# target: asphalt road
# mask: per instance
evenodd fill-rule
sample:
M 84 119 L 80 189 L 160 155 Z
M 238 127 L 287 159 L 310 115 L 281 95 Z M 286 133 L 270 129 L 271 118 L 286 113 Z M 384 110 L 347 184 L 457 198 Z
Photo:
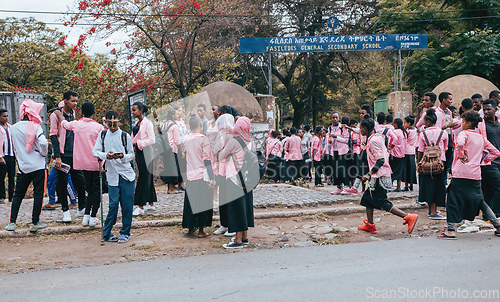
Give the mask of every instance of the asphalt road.
M 0 301 L 234 301 L 468 301 L 500 301 L 500 239 L 489 233 L 465 234 L 455 241 L 446 241 L 433 238 L 416 238 L 353 244 L 238 252 L 227 254 L 137 262 L 71 269 L 64 269 L 9 275 L 0 275 Z

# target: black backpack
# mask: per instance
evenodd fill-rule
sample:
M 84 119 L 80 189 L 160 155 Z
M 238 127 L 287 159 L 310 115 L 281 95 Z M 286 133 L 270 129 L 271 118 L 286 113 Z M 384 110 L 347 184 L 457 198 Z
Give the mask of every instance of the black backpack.
M 125 154 L 128 154 L 127 145 L 127 133 L 123 131 L 122 130 L 121 136 L 122 144 L 125 150 Z M 101 131 L 101 138 L 102 148 L 102 152 L 105 153 L 104 140 L 105 137 L 107 133 L 107 129 Z M 130 162 L 133 169 L 134 169 L 134 167 L 133 160 Z
M 254 189 L 259 183 L 261 179 L 265 172 L 266 167 L 265 163 L 265 159 L 261 154 L 259 159 L 259 156 L 254 150 L 249 150 L 246 144 L 241 137 L 234 137 L 240 144 L 245 152 L 244 160 L 240 170 L 238 173 L 241 184 L 245 194 Z M 233 162 L 236 168 L 236 164 L 233 158 Z
M 387 134 L 389 130 L 389 128 L 385 128 L 382 134 L 383 138 L 384 136 L 385 146 L 388 147 L 388 139 Z

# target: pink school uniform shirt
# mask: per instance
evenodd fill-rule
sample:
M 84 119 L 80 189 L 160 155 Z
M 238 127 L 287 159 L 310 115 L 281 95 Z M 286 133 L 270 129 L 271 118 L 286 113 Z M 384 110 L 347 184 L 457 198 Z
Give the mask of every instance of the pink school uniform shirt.
M 186 174 L 189 181 L 199 180 L 203 178 L 204 171 L 206 168 L 204 162 L 206 160 L 212 161 L 213 157 L 212 151 L 209 140 L 205 135 L 198 133 L 192 133 L 186 136 L 185 135 L 184 146 L 186 153 L 187 168 Z
M 441 128 L 445 125 L 446 121 L 446 115 L 444 110 L 439 107 L 431 107 L 436 110 L 436 115 L 437 119 L 436 124 L 437 127 Z M 426 115 L 426 112 L 424 112 L 419 120 L 416 125 L 417 128 L 419 128 L 424 125 L 424 119 Z M 453 115 L 449 109 L 445 109 L 447 111 L 451 117 Z
M 93 157 L 92 152 L 97 139 L 100 139 L 99 134 L 104 128 L 101 124 L 89 118 L 83 118 L 77 121 L 73 121 L 69 122 L 65 120 L 61 121 L 60 127 L 74 132 L 73 164 L 75 170 L 95 171 L 99 171 L 99 164 L 97 158 Z
M 166 125 L 165 124 L 165 129 L 167 129 L 170 125 L 170 124 L 174 123 L 174 125 L 170 127 L 168 131 L 167 130 L 168 140 L 169 144 L 172 149 L 173 153 L 178 153 L 178 145 L 181 145 L 181 141 L 180 137 L 179 126 L 172 121 L 168 121 Z
M 444 130 L 440 140 L 437 144 L 437 140 L 442 130 L 436 126 L 433 126 L 426 129 L 424 129 L 430 144 L 438 145 L 441 150 L 441 154 L 440 158 L 442 161 L 446 161 L 445 153 L 447 149 L 448 145 L 448 135 Z M 423 153 L 427 145 L 422 131 L 419 136 L 417 140 L 417 145 L 418 151 Z
M 483 154 L 482 150 L 484 150 L 490 153 L 484 160 L 484 162 L 489 163 L 500 155 L 500 151 L 495 148 L 491 143 L 480 134 L 473 130 L 463 130 L 458 136 L 456 140 L 456 144 L 452 168 L 452 178 L 459 178 L 477 180 L 481 180 L 481 171 L 480 164 Z M 465 156 L 468 160 L 468 162 L 464 163 L 459 159 Z
M 61 122 L 57 116 L 57 115 L 52 113 L 50 116 L 50 128 L 49 137 L 55 134 L 58 138 L 60 149 L 60 153 L 64 155 L 64 150 L 66 138 L 66 130 L 65 128 L 61 126 Z M 76 118 L 74 112 L 72 113 L 76 120 Z
M 344 139 L 343 140 L 339 140 L 337 137 L 337 147 L 339 155 L 344 155 L 348 153 L 349 151 L 349 147 L 348 143 L 350 138 L 350 132 L 349 130 L 345 128 L 341 128 L 340 133 L 340 137 Z
M 367 137 L 363 135 L 360 134 L 360 128 L 353 128 L 353 133 L 357 134 L 360 140 L 358 143 L 361 150 L 366 150 L 366 145 Z M 375 131 L 377 132 L 376 129 Z
M 354 155 L 355 154 L 360 154 L 361 152 L 361 134 L 354 131 L 352 131 L 351 134 L 352 146 Z M 353 142 L 356 140 L 356 143 Z
M 391 130 L 391 128 L 386 125 L 379 125 L 379 127 L 380 131 L 377 131 L 378 134 L 379 132 L 382 136 L 386 128 L 388 130 L 385 135 L 386 135 L 389 147 L 393 146 L 394 144 L 398 139 L 395 134 L 393 130 Z
M 283 150 L 283 146 L 280 140 L 276 138 L 269 137 L 266 141 L 266 158 L 268 159 L 270 154 L 272 154 L 278 157 L 281 157 L 282 155 Z
M 397 139 L 392 142 L 394 146 L 394 147 L 390 152 L 391 155 L 397 158 L 404 158 L 406 151 L 406 138 L 404 134 L 402 129 L 396 129 L 395 128 L 394 133 Z
M 389 164 L 389 154 L 385 145 L 385 141 L 382 135 L 378 133 L 374 133 L 368 138 L 367 143 L 366 149 L 369 168 L 371 170 L 375 166 L 377 159 L 384 158 L 384 163 L 376 173 L 372 174 L 372 178 L 378 178 L 384 176 L 391 177 L 392 171 Z
M 310 152 L 313 161 L 321 161 L 321 150 L 322 144 L 321 139 L 317 136 L 316 135 L 312 138 Z M 312 151 L 316 149 L 315 153 Z
M 406 147 L 405 154 L 408 155 L 415 155 L 416 146 L 418 137 L 417 130 L 414 128 L 410 128 L 408 129 L 407 130 L 408 136 L 404 139 L 406 139 Z
M 154 144 L 156 141 L 152 122 L 145 118 L 144 118 L 140 126 L 138 133 L 134 136 L 133 132 L 132 135 L 132 143 L 137 143 L 137 147 L 141 150 L 145 147 Z M 139 124 L 139 120 L 135 125 Z
M 301 140 L 298 136 L 294 135 L 292 135 L 292 136 L 288 138 L 285 144 L 284 148 L 287 153 L 288 151 L 288 160 L 296 161 L 297 160 L 302 160 L 301 145 Z
M 343 127 L 330 125 L 326 136 L 325 149 L 325 154 L 332 155 L 334 151 L 338 151 L 339 155 L 343 155 L 348 153 L 348 149 L 349 149 L 347 144 L 348 140 L 348 133 L 347 129 L 341 128 Z M 336 138 L 330 137 L 330 135 L 334 135 L 338 137 Z M 331 144 L 330 142 L 331 139 Z
M 243 164 L 244 160 L 245 152 L 239 142 L 234 139 L 229 139 L 220 153 L 219 160 L 225 163 L 224 166 L 225 167 L 224 174 L 220 175 L 226 175 L 226 180 L 238 174 Z M 247 144 L 247 146 L 251 150 L 251 143 Z M 299 154 L 300 152 L 300 146 L 299 148 Z

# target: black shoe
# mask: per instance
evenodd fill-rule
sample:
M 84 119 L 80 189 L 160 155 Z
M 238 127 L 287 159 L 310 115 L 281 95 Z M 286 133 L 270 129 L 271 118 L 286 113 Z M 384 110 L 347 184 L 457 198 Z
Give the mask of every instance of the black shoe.
M 238 249 L 243 248 L 243 243 L 240 243 L 234 242 L 233 241 L 229 243 L 223 245 L 223 248 L 228 249 Z
M 242 239 L 242 244 L 244 245 L 248 245 L 249 243 L 248 239 Z M 231 237 L 231 242 L 235 242 L 235 237 L 233 237 L 232 239 Z

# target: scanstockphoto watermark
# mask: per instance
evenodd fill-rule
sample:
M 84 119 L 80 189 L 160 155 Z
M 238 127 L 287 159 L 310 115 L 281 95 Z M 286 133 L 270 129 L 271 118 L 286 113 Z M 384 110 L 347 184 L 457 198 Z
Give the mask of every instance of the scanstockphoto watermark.
M 475 299 L 500 300 L 500 289 L 467 289 L 456 287 L 457 288 L 434 287 L 417 288 L 399 287 L 395 289 L 379 289 L 371 287 L 367 287 L 365 293 L 365 297 L 369 299 L 412 299 L 416 300 L 417 299 L 427 300 L 432 299 L 437 299 L 444 300 L 442 299 L 458 300 Z

